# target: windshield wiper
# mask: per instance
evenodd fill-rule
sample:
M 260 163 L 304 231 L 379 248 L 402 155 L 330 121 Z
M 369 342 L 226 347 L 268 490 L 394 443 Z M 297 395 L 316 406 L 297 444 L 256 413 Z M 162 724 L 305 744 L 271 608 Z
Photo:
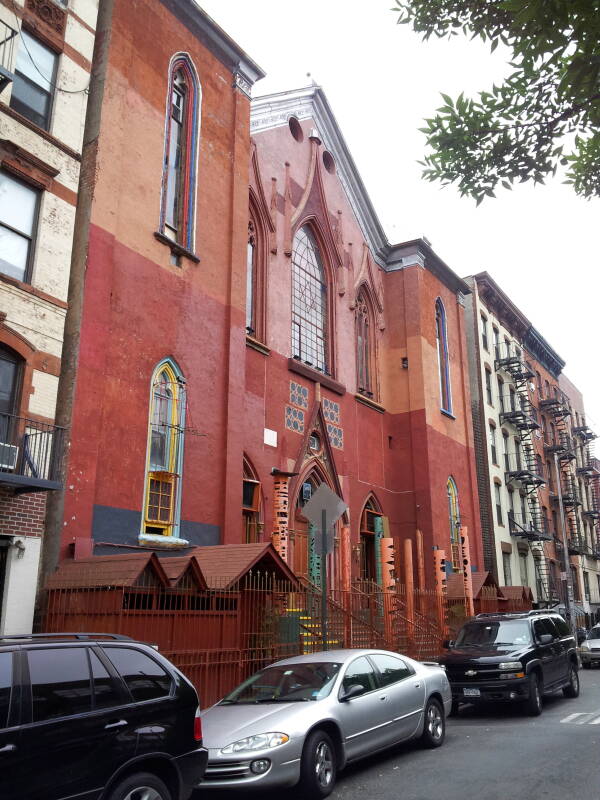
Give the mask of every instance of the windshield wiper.
M 279 697 L 277 698 L 272 697 L 268 698 L 261 698 L 254 701 L 256 704 L 261 703 L 272 702 L 277 703 L 300 702 L 306 702 L 310 701 L 310 698 L 286 697 Z

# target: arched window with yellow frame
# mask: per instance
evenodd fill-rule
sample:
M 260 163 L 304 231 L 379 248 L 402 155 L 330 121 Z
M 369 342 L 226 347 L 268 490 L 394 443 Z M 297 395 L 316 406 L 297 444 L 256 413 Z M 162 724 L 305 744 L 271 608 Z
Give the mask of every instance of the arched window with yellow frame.
M 456 484 L 453 478 L 449 477 L 447 483 L 447 490 L 449 517 L 451 554 L 452 567 L 454 571 L 459 571 L 461 567 L 460 542 L 460 529 L 461 525 L 459 504 L 458 491 Z
M 179 538 L 181 499 L 181 484 L 183 457 L 185 404 L 185 381 L 179 369 L 172 360 L 166 359 L 159 364 L 153 374 L 151 389 L 143 521 L 141 537 L 168 536 Z

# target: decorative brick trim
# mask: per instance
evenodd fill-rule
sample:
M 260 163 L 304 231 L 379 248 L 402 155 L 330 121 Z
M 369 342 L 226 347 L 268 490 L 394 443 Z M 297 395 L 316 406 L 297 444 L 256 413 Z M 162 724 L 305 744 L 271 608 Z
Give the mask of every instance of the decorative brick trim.
M 61 9 L 51 0 L 26 0 L 26 9 L 32 12 L 48 26 L 61 35 L 64 35 L 66 24 L 67 15 L 65 11 Z
M 32 122 L 3 102 L 0 102 L 0 112 L 1 112 L 14 119 L 37 134 L 70 157 L 79 162 L 81 161 L 81 154 L 75 151 L 63 143 L 58 139 Z

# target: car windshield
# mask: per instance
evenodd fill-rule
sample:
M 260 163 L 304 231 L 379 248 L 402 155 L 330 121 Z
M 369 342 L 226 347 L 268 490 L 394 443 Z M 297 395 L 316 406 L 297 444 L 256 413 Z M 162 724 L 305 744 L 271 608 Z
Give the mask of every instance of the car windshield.
M 594 639 L 600 639 L 600 626 L 596 626 L 590 630 L 587 636 L 588 641 L 589 640 Z
M 329 694 L 342 664 L 331 662 L 288 664 L 268 667 L 252 676 L 235 689 L 222 700 L 220 704 L 240 704 L 302 702 L 321 700 Z
M 531 638 L 528 621 L 524 620 L 501 620 L 503 621 L 475 622 L 465 624 L 459 633 L 456 642 L 456 647 L 462 648 L 467 647 L 495 647 L 527 645 L 531 643 Z

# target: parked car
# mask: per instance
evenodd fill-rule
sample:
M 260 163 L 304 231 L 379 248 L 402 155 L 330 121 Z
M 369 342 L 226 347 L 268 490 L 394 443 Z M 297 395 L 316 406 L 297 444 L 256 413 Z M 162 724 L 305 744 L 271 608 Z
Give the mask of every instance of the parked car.
M 600 664 L 600 624 L 591 628 L 585 641 L 581 643 L 579 652 L 582 664 L 584 668 L 589 669 L 595 664 Z
M 333 650 L 304 655 L 276 662 L 252 676 L 202 715 L 205 744 L 210 752 L 203 788 L 262 789 L 300 784 L 303 798 L 324 798 L 332 792 L 338 771 L 350 762 L 405 740 L 420 737 L 426 747 L 442 746 L 445 735 L 445 718 L 451 704 L 450 688 L 444 671 L 437 664 L 426 665 L 395 653 L 375 650 Z
M 123 636 L 100 634 L 43 634 L 0 637 L 0 795 L 3 800 L 57 800 L 82 797 L 88 800 L 186 800 L 203 777 L 208 753 L 203 747 L 198 696 L 192 684 L 171 663 L 151 647 Z
M 579 696 L 578 660 L 575 640 L 568 625 L 559 614 L 548 611 L 537 610 L 523 613 L 508 613 L 480 614 L 465 623 L 459 632 L 456 641 L 447 643 L 449 652 L 439 659 L 446 669 L 452 690 L 452 713 L 457 713 L 461 703 L 506 702 L 520 702 L 525 705 L 530 715 L 536 716 L 542 713 L 542 695 L 562 689 L 566 697 L 573 698 Z

